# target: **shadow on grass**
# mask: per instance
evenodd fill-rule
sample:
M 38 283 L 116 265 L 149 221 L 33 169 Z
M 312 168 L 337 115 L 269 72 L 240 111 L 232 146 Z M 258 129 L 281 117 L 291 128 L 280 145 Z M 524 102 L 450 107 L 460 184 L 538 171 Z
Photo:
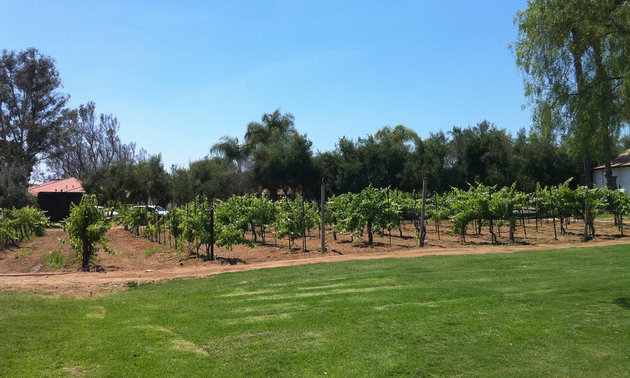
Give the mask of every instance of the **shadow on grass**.
M 622 297 L 614 300 L 613 303 L 618 305 L 622 307 L 630 310 L 630 297 Z

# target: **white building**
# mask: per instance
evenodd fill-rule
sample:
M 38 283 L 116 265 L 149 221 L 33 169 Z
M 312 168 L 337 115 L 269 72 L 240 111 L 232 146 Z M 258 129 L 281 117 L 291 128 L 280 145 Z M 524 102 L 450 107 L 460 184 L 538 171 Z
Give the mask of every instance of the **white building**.
M 614 159 L 611 163 L 615 187 L 619 189 L 625 189 L 627 193 L 630 188 L 630 149 L 623 152 Z M 599 188 L 606 187 L 605 168 L 604 164 L 593 169 L 593 174 L 594 184 Z

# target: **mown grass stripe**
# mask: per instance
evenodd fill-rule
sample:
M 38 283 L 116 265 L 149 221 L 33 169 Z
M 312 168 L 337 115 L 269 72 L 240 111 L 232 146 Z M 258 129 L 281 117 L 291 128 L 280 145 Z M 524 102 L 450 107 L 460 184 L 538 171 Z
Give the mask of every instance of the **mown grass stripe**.
M 0 376 L 293 376 L 538 376 L 605 377 L 627 376 L 630 369 L 630 248 L 626 246 L 603 247 L 466 256 L 429 256 L 411 259 L 372 260 L 269 269 L 142 285 L 125 292 L 94 299 L 52 299 L 33 294 L 0 292 Z

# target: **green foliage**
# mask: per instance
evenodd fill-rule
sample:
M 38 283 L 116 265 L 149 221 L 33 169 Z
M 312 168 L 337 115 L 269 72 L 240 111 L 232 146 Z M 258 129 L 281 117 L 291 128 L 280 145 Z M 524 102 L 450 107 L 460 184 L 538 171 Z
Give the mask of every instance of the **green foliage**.
M 162 248 L 155 246 L 151 246 L 145 250 L 144 253 L 145 257 L 150 257 L 156 254 L 161 253 L 163 252 Z
M 517 190 L 516 184 L 499 189 L 481 184 L 469 185 L 468 190 L 454 189 L 444 195 L 435 194 L 427 198 L 425 219 L 435 222 L 439 237 L 439 227 L 442 220 L 450 219 L 453 223 L 451 230 L 465 242 L 470 225 L 475 224 L 475 233 L 482 234 L 482 226 L 489 225 L 495 243 L 494 226 L 502 227 L 505 221 L 510 225 L 510 241 L 515 242 L 516 219 L 525 211 L 534 211 L 539 215 L 560 218 L 560 231 L 564 233 L 563 222 L 570 217 L 583 219 L 585 199 L 588 194 L 590 208 L 589 221 L 592 236 L 594 234 L 593 219 L 604 211 L 613 213 L 621 228 L 621 217 L 630 213 L 630 202 L 624 193 L 605 189 L 586 190 L 582 187 L 570 189 L 570 179 L 558 186 L 546 187 L 537 184 L 535 192 L 528 194 Z M 250 230 L 254 242 L 261 236 L 263 244 L 268 230 L 272 230 L 276 239 L 288 237 L 290 246 L 320 224 L 320 210 L 318 204 L 306 201 L 300 197 L 273 202 L 264 196 L 246 195 L 231 197 L 224 201 L 216 201 L 214 205 L 214 245 L 230 248 L 235 244 L 255 245 L 245 237 Z M 328 198 L 326 206 L 326 221 L 335 233 L 348 233 L 359 238 L 368 233 L 368 243 L 372 243 L 374 232 L 382 236 L 396 228 L 400 229 L 403 219 L 414 219 L 418 238 L 420 230 L 419 219 L 421 200 L 416 193 L 407 193 L 387 188 L 379 189 L 370 186 L 358 194 L 348 193 Z M 165 218 L 144 220 L 147 212 L 142 208 L 121 211 L 121 223 L 132 229 L 146 223 L 143 235 L 148 238 L 155 238 L 167 230 L 173 238 L 178 249 L 185 245 L 192 254 L 198 254 L 203 245 L 208 252 L 211 244 L 210 236 L 211 230 L 209 204 L 205 198 L 198 197 L 194 202 L 180 208 L 173 208 Z
M 18 243 L 22 241 L 27 240 L 34 236 L 41 236 L 45 230 L 49 218 L 45 216 L 44 212 L 31 207 L 26 207 L 19 209 L 0 209 L 0 247 L 8 243 Z
M 449 197 L 449 201 L 451 205 L 450 219 L 453 223 L 452 232 L 460 235 L 462 241 L 465 241 L 465 236 L 469 225 L 473 220 L 477 219 L 474 209 L 469 204 L 475 201 L 472 192 L 454 188 Z
M 528 2 L 527 8 L 516 15 L 515 21 L 519 26 L 518 40 L 513 46 L 518 67 L 523 71 L 525 78 L 525 93 L 533 107 L 535 124 L 542 130 L 563 132 L 572 146 L 571 150 L 575 156 L 585 161 L 586 184 L 590 186 L 592 174 L 590 163 L 594 159 L 607 164 L 607 178 L 611 176 L 610 162 L 614 156 L 615 144 L 618 139 L 621 127 L 628 122 L 630 114 L 628 108 L 630 83 L 628 79 L 630 71 L 628 44 L 630 40 L 627 30 L 630 24 L 626 2 L 602 0 L 596 1 L 574 0 L 537 0 Z
M 64 121 L 69 117 L 65 105 L 70 96 L 58 92 L 62 83 L 53 58 L 44 55 L 32 47 L 19 52 L 3 50 L 0 55 L 0 206 L 5 207 L 22 206 L 26 205 L 26 193 L 29 178 L 34 168 L 41 159 L 50 156 L 64 131 Z
M 606 210 L 613 215 L 615 223 L 622 235 L 624 234 L 623 221 L 623 217 L 630 214 L 630 197 L 625 193 L 621 191 L 615 190 L 607 190 L 604 195 L 605 196 Z
M 334 215 L 332 215 L 338 223 L 332 227 L 337 232 L 343 233 L 348 232 L 354 235 L 362 236 L 365 229 L 368 234 L 368 243 L 373 244 L 373 232 L 383 235 L 383 230 L 387 229 L 390 230 L 399 225 L 402 218 L 403 213 L 410 208 L 409 204 L 405 205 L 405 198 L 396 191 L 391 191 L 389 188 L 379 189 L 370 186 L 358 194 L 348 193 L 337 196 L 330 199 L 327 206 Z
M 99 249 L 96 245 L 100 245 L 107 253 L 114 254 L 108 245 L 108 241 L 105 237 L 105 235 L 112 225 L 110 221 L 97 207 L 97 200 L 95 196 L 91 195 L 84 195 L 79 205 L 72 205 L 70 216 L 63 222 L 65 232 L 69 235 L 69 239 L 63 241 L 70 244 L 77 254 L 77 262 L 81 263 L 83 269 L 87 269 L 91 260 L 95 257 Z
M 181 239 L 183 235 L 184 230 L 184 226 L 183 221 L 185 214 L 183 208 L 178 207 L 170 208 L 169 213 L 165 216 L 165 220 L 167 224 L 170 234 L 174 240 L 176 249 L 179 251 L 181 250 Z
M 193 203 L 186 205 L 184 209 L 180 212 L 182 219 L 181 227 L 183 240 L 187 241 L 189 251 L 198 255 L 201 245 L 205 246 L 206 253 L 209 257 L 212 236 L 214 239 L 214 244 L 231 250 L 234 244 L 241 244 L 253 246 L 251 242 L 245 238 L 246 224 L 242 221 L 243 217 L 238 215 L 235 208 L 219 201 L 213 206 L 214 216 L 214 228 L 211 221 L 212 215 L 208 200 L 205 198 L 197 197 Z M 231 215 L 234 215 L 236 222 L 231 221 Z M 211 260 L 215 257 L 210 256 Z
M 255 242 L 258 236 L 262 237 L 263 244 L 265 240 L 266 229 L 272 226 L 275 222 L 277 213 L 276 204 L 264 196 L 245 195 L 243 196 L 232 196 L 226 201 L 220 201 L 220 208 L 215 215 L 218 221 L 223 225 L 233 224 L 235 229 L 242 231 L 243 236 L 250 228 Z
M 211 214 L 208 210 L 208 204 L 207 199 L 203 198 L 197 197 L 193 203 L 186 205 L 186 212 L 183 221 L 183 238 L 187 241 L 190 252 L 199 255 L 199 250 L 202 245 L 206 245 L 206 250 L 209 251 L 210 243 L 211 224 L 210 219 Z
M 280 239 L 286 236 L 289 236 L 289 246 L 296 239 L 307 236 L 307 231 L 315 227 L 320 221 L 320 216 L 317 204 L 313 202 L 305 202 L 300 196 L 294 200 L 288 198 L 284 198 L 280 201 L 276 203 L 276 213 L 274 225 L 276 229 L 276 238 Z
M 444 220 L 448 218 L 450 210 L 446 197 L 441 196 L 436 193 L 433 201 L 429 202 L 430 206 L 429 207 L 428 217 L 427 218 L 439 224 Z
M 502 187 L 499 191 L 493 192 L 491 196 L 489 209 L 493 215 L 495 215 L 500 219 L 509 219 L 510 223 L 510 231 L 509 238 L 510 242 L 515 242 L 514 234 L 516 221 L 517 211 L 527 208 L 528 195 L 517 191 L 515 183 L 510 187 Z
M 45 255 L 44 256 L 44 264 L 51 270 L 57 270 L 62 268 L 68 265 L 68 261 L 62 254 L 60 249 L 57 248 Z
M 27 247 L 14 254 L 14 259 L 20 259 L 25 257 L 32 253 L 32 249 L 31 247 Z
M 131 207 L 129 208 L 125 208 L 120 210 L 118 218 L 121 224 L 126 230 L 133 231 L 138 237 L 139 231 L 141 226 L 146 226 L 148 222 L 149 217 L 148 212 L 146 207 Z

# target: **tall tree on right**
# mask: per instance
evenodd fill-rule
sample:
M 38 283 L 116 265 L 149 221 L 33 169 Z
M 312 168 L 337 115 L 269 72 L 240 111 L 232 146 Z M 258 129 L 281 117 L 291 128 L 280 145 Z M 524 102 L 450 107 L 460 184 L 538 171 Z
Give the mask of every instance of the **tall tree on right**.
M 574 156 L 582 158 L 584 162 L 585 185 L 592 186 L 592 166 L 595 161 L 605 162 L 608 187 L 614 185 L 610 163 L 614 157 L 616 142 L 620 134 L 621 127 L 627 124 L 630 114 L 628 109 L 630 90 L 630 2 L 626 0 L 532 0 L 525 10 L 517 13 L 515 20 L 519 27 L 518 40 L 512 46 L 515 53 L 517 66 L 524 72 L 525 92 L 533 108 L 535 125 L 543 130 L 559 129 L 567 139 Z

